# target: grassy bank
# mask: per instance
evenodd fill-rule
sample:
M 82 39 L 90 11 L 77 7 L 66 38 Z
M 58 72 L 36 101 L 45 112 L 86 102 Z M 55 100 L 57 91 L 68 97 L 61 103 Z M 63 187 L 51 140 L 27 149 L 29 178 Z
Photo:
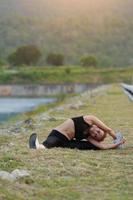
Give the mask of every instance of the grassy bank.
M 118 85 L 112 85 L 109 89 L 96 96 L 83 95 L 79 96 L 79 100 L 84 104 L 78 110 L 70 108 L 58 109 L 51 110 L 48 114 L 52 117 L 51 120 L 45 120 L 38 115 L 33 117 L 34 121 L 33 127 L 29 127 L 27 132 L 22 131 L 20 135 L 4 136 L 0 136 L 0 169 L 9 171 L 10 172 L 16 168 L 29 170 L 30 176 L 14 182 L 4 181 L 0 180 L 0 199 L 13 200 L 52 200 L 50 199 L 59 200 L 71 200 L 75 199 L 84 200 L 92 199 L 101 200 L 132 200 L 133 193 L 132 189 L 133 181 L 133 177 L 132 173 L 133 169 L 133 158 L 132 160 L 133 147 L 132 143 L 133 139 L 133 128 L 132 124 L 133 114 L 133 105 L 124 94 Z M 62 122 L 66 118 L 86 113 L 90 114 L 94 114 L 101 118 L 106 123 L 116 130 L 121 130 L 124 134 L 127 140 L 125 149 L 121 150 L 91 151 L 84 151 L 56 148 L 44 151 L 36 151 L 28 149 L 28 139 L 30 134 L 34 131 L 38 132 L 39 138 L 42 141 L 47 135 L 51 128 Z M 111 142 L 111 138 L 107 138 L 107 142 Z M 68 98 L 65 104 L 69 103 Z
M 112 83 L 117 82 L 115 83 L 124 82 L 129 83 L 132 81 L 133 71 L 133 67 L 123 68 L 93 68 L 77 66 L 72 66 L 52 67 L 30 67 L 26 66 L 28 67 L 24 67 L 13 69 L 4 69 L 4 68 L 0 70 L 0 84 L 44 84 L 48 83 L 50 84 L 54 84 L 59 83 L 57 84 L 66 83 L 96 83 L 100 84 L 101 83 Z

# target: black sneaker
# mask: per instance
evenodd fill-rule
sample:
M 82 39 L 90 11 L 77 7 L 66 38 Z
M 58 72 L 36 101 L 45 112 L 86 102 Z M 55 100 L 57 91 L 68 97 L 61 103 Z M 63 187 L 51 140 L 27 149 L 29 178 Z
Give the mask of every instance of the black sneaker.
M 37 135 L 38 134 L 34 133 L 30 136 L 29 141 L 29 148 L 36 149 L 36 145 Z

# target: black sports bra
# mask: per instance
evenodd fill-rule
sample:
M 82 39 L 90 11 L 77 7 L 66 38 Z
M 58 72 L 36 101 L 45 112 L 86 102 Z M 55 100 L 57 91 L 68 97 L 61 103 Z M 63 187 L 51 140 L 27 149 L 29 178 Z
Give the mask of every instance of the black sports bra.
M 86 122 L 85 121 L 83 117 L 84 116 L 78 116 L 80 117 L 76 117 L 72 118 L 73 122 L 74 122 L 75 130 L 75 138 L 78 140 L 86 139 L 89 135 L 89 130 L 91 127 L 91 125 L 90 125 Z

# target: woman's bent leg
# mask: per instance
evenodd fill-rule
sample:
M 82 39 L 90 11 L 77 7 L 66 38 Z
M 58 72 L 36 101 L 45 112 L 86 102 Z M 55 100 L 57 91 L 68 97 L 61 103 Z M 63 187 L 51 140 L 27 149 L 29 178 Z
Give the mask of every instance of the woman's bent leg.
M 60 147 L 65 147 L 65 144 L 69 143 L 69 141 L 63 134 L 56 130 L 53 130 L 47 138 L 42 144 L 47 148 Z
M 34 133 L 30 135 L 29 142 L 29 148 L 34 149 L 45 149 L 45 146 L 41 144 L 39 144 L 38 138 L 36 133 Z

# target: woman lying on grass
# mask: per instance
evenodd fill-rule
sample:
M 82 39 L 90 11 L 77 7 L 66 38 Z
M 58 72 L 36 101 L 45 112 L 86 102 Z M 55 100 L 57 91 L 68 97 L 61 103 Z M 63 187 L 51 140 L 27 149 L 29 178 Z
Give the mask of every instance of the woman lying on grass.
M 67 120 L 52 130 L 45 141 L 41 144 L 39 144 L 36 133 L 34 133 L 30 136 L 29 140 L 29 144 L 30 148 L 37 149 L 41 149 L 57 147 L 70 148 L 75 148 L 83 150 L 97 150 L 114 149 L 118 147 L 124 143 L 126 141 L 121 137 L 118 141 L 115 132 L 96 117 L 91 115 L 84 115 L 86 116 L 81 116 L 72 118 Z M 102 142 L 106 137 L 108 133 L 116 142 L 113 144 L 103 144 Z

